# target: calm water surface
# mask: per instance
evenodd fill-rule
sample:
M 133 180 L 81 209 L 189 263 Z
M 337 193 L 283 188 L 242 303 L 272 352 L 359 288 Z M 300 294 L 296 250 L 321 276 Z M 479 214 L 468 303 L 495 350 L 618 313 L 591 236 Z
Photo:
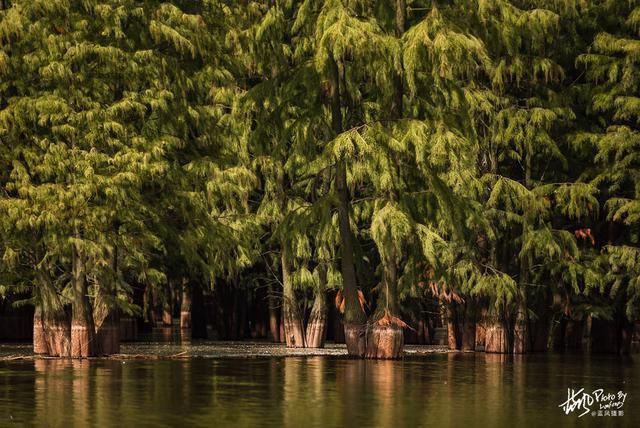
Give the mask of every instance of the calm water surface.
M 640 426 L 640 373 L 631 358 L 561 355 L 535 355 L 522 358 L 479 354 L 444 353 L 410 357 L 402 361 L 361 361 L 332 356 L 316 357 L 279 357 L 172 360 L 106 360 L 72 361 L 42 360 L 0 363 L 0 426 L 168 426 L 247 427 L 266 426 L 289 427 L 371 427 L 465 426 L 469 427 L 562 426 Z M 558 406 L 567 399 L 567 387 L 622 391 L 628 393 L 623 417 L 566 416 Z

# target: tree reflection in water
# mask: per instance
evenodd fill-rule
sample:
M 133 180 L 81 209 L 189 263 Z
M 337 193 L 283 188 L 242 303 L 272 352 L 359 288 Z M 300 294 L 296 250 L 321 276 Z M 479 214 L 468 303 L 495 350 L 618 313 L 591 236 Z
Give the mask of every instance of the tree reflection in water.
M 0 368 L 0 411 L 8 420 L 30 426 L 229 426 L 240 427 L 267 426 L 295 427 L 332 426 L 475 426 L 482 425 L 512 427 L 515 420 L 525 420 L 534 425 L 569 426 L 638 426 L 632 405 L 640 396 L 640 378 L 631 360 L 605 357 L 575 357 L 563 355 L 535 355 L 515 358 L 503 355 L 448 353 L 395 361 L 371 361 L 324 357 L 164 360 L 38 360 L 27 362 L 4 362 Z M 557 406 L 565 400 L 567 386 L 601 387 L 610 390 L 621 389 L 628 393 L 630 403 L 625 416 L 617 418 L 565 416 Z M 589 385 L 576 385 L 587 378 Z

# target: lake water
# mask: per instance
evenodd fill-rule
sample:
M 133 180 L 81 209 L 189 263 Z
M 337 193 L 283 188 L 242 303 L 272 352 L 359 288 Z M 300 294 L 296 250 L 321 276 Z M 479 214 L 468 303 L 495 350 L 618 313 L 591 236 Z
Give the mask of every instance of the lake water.
M 370 361 L 352 360 L 338 355 L 316 356 L 233 358 L 198 357 L 180 360 L 46 360 L 6 361 L 0 363 L 0 426 L 121 426 L 126 427 L 159 426 L 253 427 L 262 426 L 292 427 L 373 427 L 464 426 L 468 427 L 563 426 L 640 426 L 640 372 L 631 358 L 558 354 L 533 355 L 520 357 L 464 353 L 432 353 L 410 356 L 401 361 Z M 578 416 L 578 411 L 565 416 L 559 405 L 567 399 L 567 388 L 592 390 L 602 388 L 608 392 L 627 392 L 623 416 Z M 209 356 L 216 355 L 216 344 L 204 344 Z

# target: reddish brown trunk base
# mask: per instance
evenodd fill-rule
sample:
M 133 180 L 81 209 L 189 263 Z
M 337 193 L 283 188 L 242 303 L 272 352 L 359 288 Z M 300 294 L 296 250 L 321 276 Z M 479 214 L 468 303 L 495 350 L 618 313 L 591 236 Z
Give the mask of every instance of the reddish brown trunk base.
M 306 345 L 310 348 L 323 348 L 325 340 L 326 334 L 327 319 L 326 314 L 316 311 L 312 311 L 307 325 L 306 336 Z
M 280 327 L 277 315 L 274 310 L 270 309 L 269 320 L 269 325 L 270 339 L 276 343 L 280 342 Z
M 92 328 L 77 322 L 72 322 L 71 331 L 71 352 L 70 356 L 73 358 L 86 358 L 95 355 L 95 332 Z
M 401 327 L 392 325 L 383 326 L 377 325 L 345 324 L 344 328 L 346 345 L 349 355 L 354 357 L 372 359 L 397 359 L 403 357 L 404 335 Z
M 447 331 L 447 344 L 449 350 L 455 350 L 460 349 L 460 334 L 458 326 L 457 317 L 457 313 L 455 303 L 447 303 L 445 309 L 445 315 Z
M 486 335 L 486 323 L 483 318 L 479 323 L 476 324 L 475 337 L 475 349 L 485 349 Z
M 520 324 L 520 321 L 517 321 L 514 330 L 514 341 L 513 354 L 523 354 L 527 353 L 527 338 L 528 332 L 526 324 Z M 526 321 L 523 322 L 526 323 Z
M 463 329 L 462 340 L 462 345 L 461 347 L 463 351 L 475 351 L 476 347 L 476 323 L 467 323 L 466 321 Z
M 404 338 L 402 328 L 397 326 L 378 326 L 374 325 L 369 328 L 367 332 L 366 343 L 366 349 L 365 358 L 374 359 L 397 359 L 401 358 L 403 354 Z
M 463 326 L 462 325 L 461 349 L 464 351 L 475 351 L 476 347 L 476 306 L 475 302 L 470 298 L 466 303 Z
M 283 314 L 283 320 L 286 346 L 292 348 L 305 348 L 305 336 L 301 320 L 292 309 L 290 306 L 285 303 Z
M 191 315 L 190 311 L 181 311 L 180 318 L 180 327 L 183 329 L 187 329 L 191 328 Z
M 171 326 L 172 324 L 172 315 L 170 309 L 164 309 L 162 315 L 162 321 L 164 326 Z
M 488 324 L 486 328 L 485 341 L 485 353 L 495 353 L 504 354 L 508 353 L 508 346 L 507 333 L 503 325 L 496 321 Z
M 49 356 L 68 357 L 71 355 L 71 335 L 68 322 L 64 319 L 60 320 L 54 319 L 49 321 L 45 318 L 43 321 L 44 334 L 46 342 L 47 353 Z
M 366 332 L 367 326 L 363 324 L 349 324 L 345 323 L 344 328 L 345 342 L 347 347 L 348 355 L 360 358 L 364 358 L 366 349 Z
M 34 354 L 48 354 L 48 349 L 46 337 L 42 321 L 41 315 L 37 309 L 34 315 L 33 332 L 33 348 Z

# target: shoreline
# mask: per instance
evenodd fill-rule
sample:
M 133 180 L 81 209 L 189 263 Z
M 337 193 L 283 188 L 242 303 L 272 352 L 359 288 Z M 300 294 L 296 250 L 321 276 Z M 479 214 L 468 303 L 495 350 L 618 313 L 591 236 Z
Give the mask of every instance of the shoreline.
M 329 343 L 323 348 L 288 348 L 283 344 L 261 342 L 193 341 L 177 343 L 157 342 L 126 342 L 121 345 L 123 352 L 114 355 L 86 358 L 86 360 L 185 360 L 189 359 L 254 358 L 263 358 L 276 357 L 280 358 L 297 357 L 348 357 L 346 345 Z M 0 361 L 60 360 L 78 360 L 70 358 L 64 358 L 33 354 L 31 345 L 26 343 L 7 343 L 0 345 Z M 461 351 L 449 351 L 445 345 L 405 345 L 405 356 L 417 356 Z

